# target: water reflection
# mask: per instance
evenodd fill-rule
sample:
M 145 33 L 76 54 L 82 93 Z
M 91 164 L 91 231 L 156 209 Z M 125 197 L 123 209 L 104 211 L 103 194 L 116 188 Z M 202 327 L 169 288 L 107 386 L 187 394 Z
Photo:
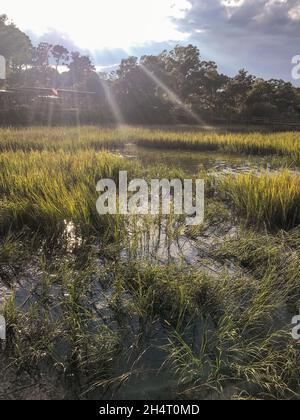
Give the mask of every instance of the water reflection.
M 126 145 L 124 149 L 117 152 L 126 159 L 140 160 L 143 165 L 148 165 L 163 164 L 171 168 L 181 169 L 191 175 L 195 175 L 202 171 L 213 173 L 246 173 L 252 171 L 259 171 L 268 169 L 269 165 L 265 157 L 235 155 L 216 152 L 191 151 L 147 148 L 130 143 Z

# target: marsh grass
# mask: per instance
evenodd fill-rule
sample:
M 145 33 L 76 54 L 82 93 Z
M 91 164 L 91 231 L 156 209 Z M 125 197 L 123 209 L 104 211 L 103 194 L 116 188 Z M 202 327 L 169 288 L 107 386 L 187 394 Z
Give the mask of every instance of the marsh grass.
M 158 322 L 161 329 L 159 344 L 168 355 L 164 363 L 164 368 L 169 369 L 178 384 L 177 392 L 186 398 L 202 399 L 207 398 L 240 398 L 242 395 L 259 399 L 297 398 L 300 390 L 298 381 L 299 369 L 299 354 L 296 343 L 291 339 L 288 319 L 286 312 L 287 302 L 299 287 L 295 277 L 281 279 L 279 274 L 271 271 L 259 278 L 251 277 L 241 277 L 233 279 L 224 274 L 215 278 L 201 272 L 196 273 L 183 266 L 174 265 L 155 267 L 145 264 L 126 265 L 120 265 L 117 271 L 119 284 L 123 290 L 129 293 L 120 306 L 126 312 L 138 318 L 140 330 L 134 332 L 140 339 L 140 343 L 148 343 Z
M 227 134 L 221 134 L 197 132 L 183 132 L 156 130 L 145 130 L 141 132 L 137 143 L 147 147 L 184 150 L 211 151 L 219 151 L 236 154 L 269 156 L 272 155 L 289 158 L 290 163 L 300 164 L 300 140 L 299 133 L 293 132 L 272 134 L 272 133 L 263 134 L 259 133 L 253 133 L 247 134 L 243 133 Z
M 299 369 L 299 354 L 296 343 L 291 340 L 289 328 L 281 311 L 284 311 L 286 295 L 293 292 L 289 282 L 278 288 L 277 279 L 270 275 L 266 275 L 260 282 L 247 280 L 242 278 L 233 282 L 227 278 L 223 280 L 211 281 L 208 293 L 215 297 L 217 304 L 208 311 L 202 310 L 202 320 L 206 311 L 206 321 L 202 322 L 202 340 L 196 352 L 194 348 L 192 340 L 187 338 L 182 332 L 176 331 L 171 335 L 167 350 L 169 354 L 169 362 L 173 368 L 179 375 L 179 390 L 185 397 L 194 398 L 216 398 L 227 399 L 238 398 L 243 395 L 253 398 L 264 399 L 299 398 L 299 385 L 298 381 Z M 215 327 L 213 331 L 210 325 L 207 321 L 208 317 L 212 318 Z
M 131 383 L 139 384 L 140 390 L 134 395 L 141 395 L 146 384 L 140 379 L 145 376 L 159 384 L 161 374 L 166 371 L 177 386 L 163 391 L 170 399 L 176 395 L 186 398 L 272 399 L 299 398 L 299 353 L 296 342 L 291 339 L 289 320 L 299 307 L 299 232 L 286 233 L 257 235 L 253 232 L 248 238 L 245 232 L 225 243 L 219 254 L 238 261 L 248 271 L 249 275 L 232 278 L 228 273 L 212 276 L 182 264 L 154 265 L 151 261 L 129 260 L 123 261 L 111 255 L 99 266 L 98 250 L 89 247 L 67 256 L 58 249 L 50 255 L 39 255 L 37 273 L 27 308 L 16 306 L 14 294 L 6 300 L 4 313 L 8 324 L 8 351 L 10 355 L 10 367 L 29 373 L 35 377 L 40 374 L 44 366 L 57 376 L 58 382 L 64 380 L 66 396 L 80 398 L 115 397 L 121 388 L 124 396 L 131 388 Z M 165 355 L 158 365 L 145 356 L 153 353 L 157 358 L 157 350 Z M 107 300 L 102 301 L 102 292 L 107 293 Z M 101 293 L 94 287 L 101 284 Z M 285 251 L 285 264 L 281 262 Z
M 280 231 L 275 235 L 265 232 L 259 232 L 250 229 L 240 228 L 235 237 L 225 241 L 220 247 L 217 252 L 218 255 L 229 258 L 236 261 L 239 265 L 245 269 L 258 279 L 263 278 L 269 274 L 276 275 L 278 280 L 277 289 L 284 289 L 286 283 L 289 284 L 289 295 L 286 297 L 292 313 L 299 311 L 300 294 L 299 283 L 300 278 L 298 270 L 300 260 L 299 227 L 289 232 Z
M 37 273 L 34 287 L 30 292 L 26 309 L 22 305 L 18 306 L 15 302 L 15 293 L 5 299 L 3 312 L 7 321 L 8 335 L 7 350 L 10 356 L 10 364 L 7 368 L 14 368 L 21 372 L 26 372 L 35 377 L 48 370 L 60 381 L 66 381 L 66 395 L 74 396 L 76 392 L 81 393 L 95 382 L 109 378 L 108 374 L 113 375 L 113 362 L 119 351 L 119 334 L 106 326 L 96 315 L 91 304 L 87 298 L 91 289 L 91 282 L 96 274 L 95 270 L 96 264 L 92 268 L 87 262 L 79 271 L 76 267 L 75 260 L 71 261 L 60 259 L 55 264 L 51 261 L 45 264 L 41 264 Z
M 246 219 L 248 224 L 260 227 L 264 226 L 271 230 L 283 228 L 288 230 L 300 224 L 300 176 L 285 170 L 277 173 L 245 174 L 233 175 L 219 178 L 217 187 L 224 198 L 228 198 L 232 202 L 234 211 Z
M 117 229 L 118 217 L 98 216 L 96 209 L 97 196 L 96 187 L 98 181 L 105 178 L 111 178 L 118 184 L 120 170 L 128 170 L 129 178 L 141 176 L 142 171 L 146 178 L 163 177 L 184 177 L 183 172 L 179 170 L 170 171 L 162 165 L 150 167 L 143 171 L 140 164 L 128 161 L 104 151 L 99 153 L 91 149 L 77 151 L 76 155 L 65 150 L 51 151 L 31 151 L 1 152 L 0 157 L 0 200 L 1 204 L 0 213 L 0 229 L 8 229 L 11 225 L 17 228 L 28 226 L 37 229 L 46 229 L 53 233 L 57 230 L 61 232 L 65 221 L 71 222 L 84 231 L 97 233 L 113 226 Z
M 42 377 L 52 377 L 59 387 L 55 396 L 59 398 L 103 398 L 130 397 L 134 387 L 134 396 L 209 399 L 299 399 L 299 350 L 290 335 L 290 321 L 300 308 L 299 267 L 300 244 L 299 223 L 299 176 L 288 171 L 215 177 L 202 172 L 198 177 L 205 178 L 207 208 L 205 225 L 182 231 L 176 218 L 151 217 L 126 219 L 116 215 L 101 217 L 96 212 L 96 184 L 102 178 L 113 178 L 117 183 L 120 170 L 127 170 L 130 178 L 185 178 L 186 174 L 180 169 L 154 164 L 146 167 L 107 152 L 104 148 L 121 148 L 127 141 L 154 147 L 185 148 L 191 150 L 225 150 L 231 153 L 275 154 L 299 162 L 298 134 L 293 133 L 266 135 L 249 134 L 221 135 L 124 127 L 117 129 L 77 128 L 35 128 L 23 130 L 0 129 L 0 278 L 8 293 L 6 299 L 1 298 L 8 328 L 8 337 L 5 355 L 8 360 L 7 369 L 13 370 L 19 382 L 25 372 L 39 382 Z M 163 263 L 150 259 L 151 247 L 146 248 L 154 229 L 163 231 L 166 249 L 183 234 L 188 235 L 197 243 L 203 239 L 211 258 L 219 262 L 227 259 L 240 269 L 232 273 L 222 269 L 213 273 L 201 269 L 202 257 L 194 266 L 167 257 Z M 218 243 L 209 245 L 209 234 L 213 231 L 220 236 Z M 230 236 L 224 234 L 229 227 L 236 227 Z M 146 245 L 144 254 L 140 254 L 141 244 Z M 155 390 L 149 391 L 150 382 Z
M 79 150 L 87 150 L 92 149 L 98 151 L 105 149 L 122 147 L 126 141 L 126 131 L 121 131 L 117 129 L 101 128 L 90 126 L 81 126 L 76 128 L 66 127 L 48 128 L 44 127 L 16 128 L 0 128 L 0 151 L 22 151 L 26 152 L 35 151 L 57 151 L 62 150 L 71 152 L 75 152 Z
M 61 231 L 64 227 L 64 221 L 71 221 L 84 231 L 103 231 L 109 224 L 108 217 L 101 218 L 97 213 L 95 204 L 97 199 L 96 186 L 98 180 L 109 177 L 117 178 L 118 170 L 122 165 L 122 160 L 104 152 L 97 154 L 92 151 L 83 151 L 74 156 L 66 152 L 34 152 L 26 153 L 18 151 L 2 153 L 0 157 L 1 164 L 0 183 L 1 200 L 0 219 L 0 228 L 5 231 L 11 227 L 20 228 L 27 226 L 35 229 L 48 230 L 53 233 L 57 230 Z
M 165 129 L 122 126 L 116 128 L 89 126 L 83 126 L 78 128 L 62 127 L 52 128 L 38 127 L 19 129 L 14 128 L 0 129 L 0 151 L 16 151 L 20 150 L 25 152 L 34 151 L 55 151 L 64 150 L 72 153 L 81 150 L 98 150 L 122 148 L 128 143 L 135 143 L 139 145 L 160 149 L 211 151 L 218 151 L 236 154 L 286 157 L 290 164 L 300 164 L 300 138 L 298 132 L 274 133 L 234 133 L 218 134 L 214 132 L 207 132 L 199 130 Z

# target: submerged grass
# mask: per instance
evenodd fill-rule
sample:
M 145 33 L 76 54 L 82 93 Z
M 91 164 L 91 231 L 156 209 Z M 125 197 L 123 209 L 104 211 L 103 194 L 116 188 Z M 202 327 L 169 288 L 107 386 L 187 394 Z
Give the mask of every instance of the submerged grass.
M 187 398 L 201 399 L 206 398 L 237 398 L 243 396 L 260 399 L 299 398 L 299 352 L 296 344 L 290 336 L 288 316 L 286 310 L 288 299 L 294 297 L 299 289 L 299 276 L 280 278 L 277 273 L 267 272 L 259 278 L 246 276 L 233 279 L 226 275 L 220 275 L 217 279 L 202 272 L 195 272 L 183 266 L 173 265 L 156 267 L 146 264 L 130 264 L 118 266 L 115 274 L 119 289 L 125 293 L 126 298 L 118 301 L 119 310 L 138 320 L 138 328 L 133 331 L 139 337 L 140 355 L 144 351 L 151 336 L 158 334 L 160 338 L 158 345 L 162 346 L 167 354 L 164 366 L 177 382 L 176 392 Z
M 50 262 L 42 270 L 27 308 L 17 308 L 12 297 L 6 301 L 4 312 L 8 323 L 8 348 L 11 366 L 38 376 L 45 365 L 60 381 L 65 380 L 64 397 L 91 398 L 131 396 L 132 387 L 139 383 L 133 394 L 137 399 L 143 395 L 201 399 L 212 398 L 299 399 L 299 353 L 296 342 L 290 336 L 286 313 L 288 301 L 290 305 L 296 305 L 296 292 L 299 288 L 299 275 L 288 277 L 291 271 L 285 273 L 269 272 L 233 279 L 224 274 L 217 278 L 178 265 L 154 266 L 145 262 L 108 262 L 100 271 L 91 255 L 80 269 L 76 262 Z M 158 394 L 144 394 L 148 381 L 155 379 Z M 168 389 L 168 382 L 162 387 L 161 377 L 167 373 L 174 385 Z M 101 299 L 101 293 L 107 294 L 106 303 Z M 146 376 L 146 383 L 141 378 L 141 371 Z M 294 274 L 299 272 L 294 265 Z
M 154 263 L 147 253 L 140 254 L 141 235 L 148 240 L 154 229 L 158 229 L 169 247 L 179 236 L 172 217 L 164 224 L 161 217 L 127 221 L 116 215 L 99 217 L 96 210 L 96 183 L 103 178 L 111 178 L 118 182 L 119 170 L 127 170 L 130 178 L 185 178 L 184 171 L 156 165 L 144 167 L 139 163 L 126 160 L 101 149 L 119 147 L 130 141 L 153 147 L 222 150 L 232 153 L 278 154 L 300 163 L 298 134 L 293 133 L 266 135 L 251 134 L 222 135 L 123 127 L 119 129 L 84 127 L 79 129 L 63 128 L 1 129 L 0 134 L 0 289 L 8 291 L 6 299 L 0 298 L 8 327 L 7 347 L 4 354 L 7 363 L 1 375 L 5 380 L 7 371 L 19 379 L 25 373 L 38 382 L 46 377 L 55 384 L 52 398 L 123 398 L 270 399 L 300 399 L 298 343 L 290 338 L 291 318 L 299 311 L 300 289 L 299 269 L 300 255 L 300 205 L 300 176 L 291 172 L 212 176 L 203 173 L 200 177 L 206 179 L 206 225 L 182 233 L 207 246 L 205 257 L 218 262 L 228 260 L 233 266 L 233 270 L 202 270 L 200 255 L 198 264 L 189 265 L 169 257 L 162 263 Z M 205 233 L 213 231 L 225 236 L 216 246 Z M 241 229 L 237 228 L 235 214 L 248 223 Z M 0 388 L 0 399 L 7 397 Z
M 54 265 L 52 261 L 45 266 L 39 266 L 40 274 L 36 276 L 36 284 L 26 300 L 26 311 L 22 305 L 18 307 L 15 303 L 15 294 L 5 300 L 4 309 L 8 330 L 7 351 L 9 355 L 9 365 L 5 368 L 25 372 L 35 378 L 41 375 L 49 375 L 49 384 L 52 379 L 61 384 L 59 398 L 76 398 L 95 381 L 105 380 L 111 377 L 114 367 L 114 362 L 119 352 L 120 346 L 120 335 L 107 327 L 103 321 L 96 316 L 94 309 L 87 300 L 87 296 L 91 291 L 91 284 L 96 274 L 95 269 L 86 265 L 79 270 L 75 268 L 74 262 L 60 260 Z

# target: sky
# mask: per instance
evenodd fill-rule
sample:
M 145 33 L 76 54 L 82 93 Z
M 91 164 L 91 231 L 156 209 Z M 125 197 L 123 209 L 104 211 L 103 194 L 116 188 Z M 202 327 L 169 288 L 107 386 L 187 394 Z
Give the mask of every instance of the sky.
M 99 69 L 109 69 L 123 58 L 129 55 L 157 54 L 165 49 L 171 49 L 177 44 L 186 45 L 190 43 L 198 46 L 203 58 L 217 61 L 220 71 L 233 76 L 240 68 L 245 68 L 252 73 L 265 78 L 281 78 L 291 81 L 292 61 L 293 56 L 300 55 L 300 0 L 86 0 L 80 3 L 68 0 L 52 0 L 48 2 L 37 0 L 1 0 L 0 14 L 4 13 L 29 35 L 35 44 L 41 41 L 63 44 L 70 50 L 77 50 L 90 54 Z

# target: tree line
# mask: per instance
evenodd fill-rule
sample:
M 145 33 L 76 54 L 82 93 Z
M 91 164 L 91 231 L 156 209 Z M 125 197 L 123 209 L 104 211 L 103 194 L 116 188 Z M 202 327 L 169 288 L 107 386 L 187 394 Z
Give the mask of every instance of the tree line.
M 195 45 L 177 46 L 170 51 L 164 51 L 158 55 L 145 55 L 139 58 L 131 57 L 122 60 L 118 68 L 109 74 L 97 72 L 96 68 L 89 57 L 76 51 L 70 51 L 62 45 L 53 45 L 44 42 L 35 47 L 28 36 L 17 27 L 3 14 L 0 18 L 0 52 L 7 60 L 7 88 L 28 87 L 47 87 L 57 89 L 72 89 L 95 92 L 95 122 L 112 122 L 116 120 L 131 123 L 171 123 L 205 121 L 216 119 L 237 120 L 256 118 L 298 118 L 300 111 L 300 90 L 287 81 L 274 79 L 267 80 L 254 76 L 242 68 L 234 78 L 220 73 L 215 62 L 203 60 L 199 50 Z

